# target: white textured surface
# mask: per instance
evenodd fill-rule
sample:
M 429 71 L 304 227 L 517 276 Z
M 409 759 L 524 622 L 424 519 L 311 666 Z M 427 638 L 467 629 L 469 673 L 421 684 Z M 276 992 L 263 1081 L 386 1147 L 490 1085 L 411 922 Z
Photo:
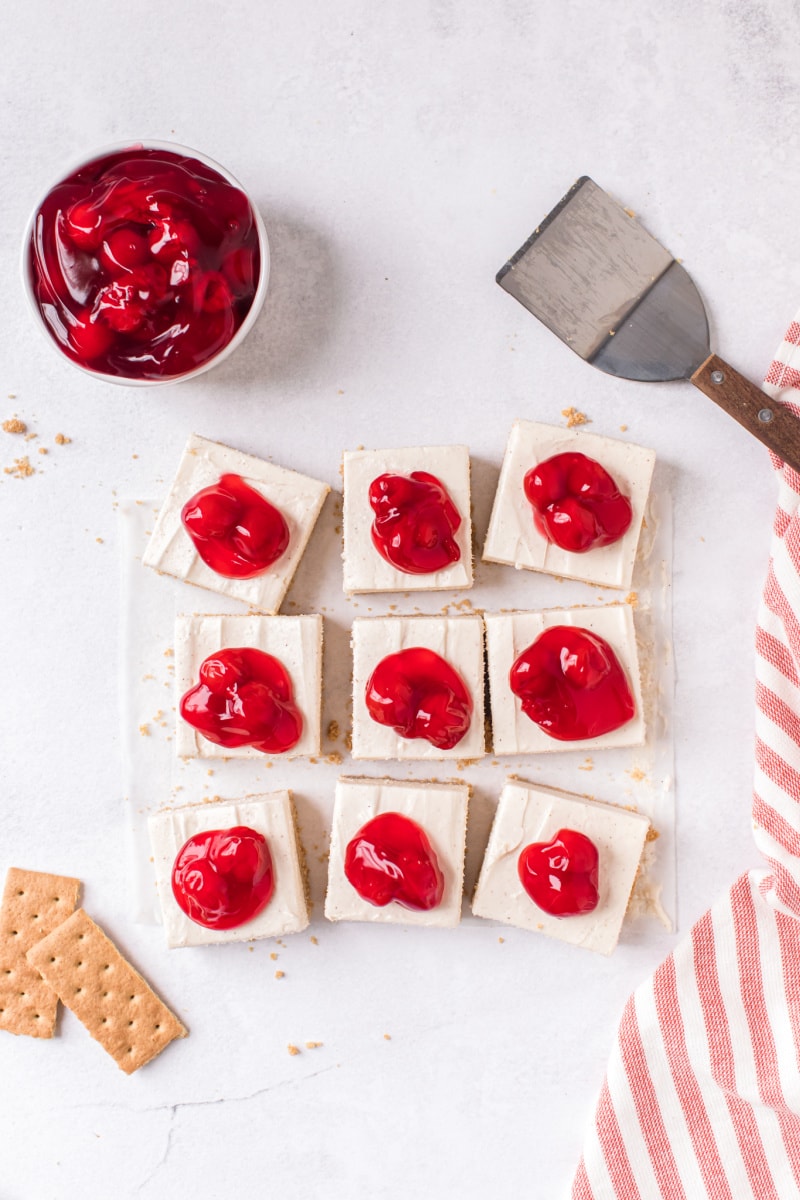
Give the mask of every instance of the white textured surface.
M 470 460 L 468 447 L 436 445 L 373 450 L 347 450 L 343 457 L 344 504 L 343 519 L 344 546 L 343 553 L 344 590 L 348 593 L 421 592 L 471 587 L 473 580 L 470 492 Z M 385 473 L 409 475 L 418 470 L 434 476 L 443 484 L 462 520 L 453 538 L 460 552 L 459 559 L 438 571 L 417 575 L 401 571 L 382 557 L 373 544 L 371 531 L 375 515 L 369 500 L 369 489 L 375 479 Z
M 150 567 L 214 592 L 237 599 L 264 613 L 277 613 L 305 549 L 329 489 L 328 485 L 199 436 L 191 435 L 181 456 L 174 479 L 164 500 L 143 557 L 143 562 Z M 289 530 L 289 540 L 286 550 L 267 570 L 250 579 L 234 579 L 221 576 L 202 560 L 181 521 L 181 513 L 185 504 L 201 490 L 218 483 L 222 474 L 235 473 L 281 512 Z
M 496 920 L 607 955 L 614 951 L 650 823 L 642 815 L 546 788 L 536 788 L 521 782 L 509 782 L 501 793 L 473 903 L 474 915 Z M 562 829 L 574 830 L 587 836 L 598 850 L 598 905 L 592 912 L 565 918 L 553 917 L 531 901 L 520 880 L 518 870 L 519 855 L 530 843 L 550 843 Z
M 352 921 L 428 928 L 453 928 L 461 921 L 462 895 L 469 789 L 465 784 L 445 784 L 406 782 L 389 778 L 345 777 L 337 782 L 332 820 L 328 880 L 325 902 L 325 917 L 331 921 Z M 392 902 L 382 907 L 373 905 L 363 899 L 347 880 L 344 870 L 345 853 L 350 841 L 367 822 L 380 814 L 401 813 L 422 827 L 435 854 L 444 880 L 444 891 L 439 905 L 428 911 L 411 910 Z
M 86 905 L 190 1027 L 192 1034 L 132 1079 L 123 1078 L 67 1015 L 54 1042 L 0 1041 L 0 1190 L 6 1200 L 175 1197 L 270 1190 L 287 1200 L 397 1200 L 409 1193 L 477 1199 L 496 1194 L 561 1198 L 568 1185 L 623 1001 L 676 940 L 648 921 L 630 927 L 610 961 L 540 938 L 472 923 L 453 933 L 341 925 L 287 942 L 278 983 L 265 944 L 186 955 L 166 952 L 161 929 L 131 924 L 123 847 L 116 681 L 119 593 L 114 496 L 162 496 L 193 428 L 340 486 L 338 459 L 344 446 L 462 442 L 471 446 L 480 545 L 511 421 L 520 416 L 556 424 L 569 404 L 589 414 L 592 430 L 656 448 L 655 484 L 674 496 L 675 724 L 681 924 L 684 931 L 741 869 L 757 861 L 749 826 L 753 716 L 752 635 L 776 490 L 766 452 L 689 385 L 638 385 L 601 376 L 564 348 L 494 283 L 494 274 L 579 173 L 589 172 L 683 260 L 709 303 L 715 346 L 744 371 L 759 379 L 798 303 L 796 233 L 800 18 L 792 0 L 696 6 L 681 0 L 597 5 L 593 0 L 387 3 L 234 3 L 141 1 L 125 7 L 87 0 L 79 8 L 32 0 L 5 13 L 0 192 L 2 392 L 50 453 L 0 433 L 3 466 L 28 453 L 38 475 L 21 480 L 0 474 L 3 691 L 2 862 L 82 876 Z M 113 139 L 144 134 L 172 137 L 216 156 L 250 188 L 269 227 L 274 269 L 263 315 L 243 347 L 217 371 L 184 386 L 137 392 L 95 384 L 55 356 L 31 322 L 15 279 L 19 237 L 33 197 L 66 159 Z M 340 550 L 315 536 L 289 594 L 310 610 L 318 566 L 333 570 Z M 516 607 L 539 603 L 538 579 L 524 572 Z M 500 571 L 486 581 L 501 608 L 509 585 Z M 494 800 L 476 796 L 473 821 L 487 823 Z M 348 629 L 335 622 L 325 638 L 344 646 Z M 335 678 L 337 714 L 349 681 Z M 299 788 L 301 817 L 317 812 Z
M 284 791 L 234 800 L 192 805 L 156 813 L 148 820 L 157 890 L 167 942 L 171 948 L 231 943 L 300 932 L 309 924 L 296 838 L 292 803 L 289 791 Z M 244 826 L 264 835 L 272 862 L 274 891 L 266 907 L 252 919 L 231 929 L 210 929 L 189 919 L 175 901 L 171 884 L 176 856 L 188 839 L 208 830 L 228 829 L 236 826 Z
M 483 622 L 480 616 L 430 617 L 417 616 L 403 617 L 393 615 L 385 618 L 356 618 L 352 630 L 353 672 L 353 707 L 352 752 L 354 759 L 445 760 L 470 760 L 483 757 L 485 750 L 484 725 L 484 637 Z M 404 738 L 391 727 L 382 725 L 372 719 L 366 703 L 367 684 L 374 670 L 385 657 L 413 647 L 423 647 L 436 653 L 452 666 L 462 679 L 473 702 L 472 718 L 461 740 L 452 750 L 438 748 L 423 738 Z
M 528 421 L 514 421 L 502 465 L 483 553 L 485 560 L 617 588 L 629 588 L 654 465 L 654 451 L 621 440 L 597 436 L 581 428 L 565 429 Z M 532 508 L 525 494 L 524 481 L 528 471 L 553 456 L 571 452 L 583 454 L 601 464 L 614 480 L 619 490 L 631 503 L 632 516 L 630 525 L 624 536 L 614 543 L 577 554 L 566 551 L 540 534 L 534 523 Z

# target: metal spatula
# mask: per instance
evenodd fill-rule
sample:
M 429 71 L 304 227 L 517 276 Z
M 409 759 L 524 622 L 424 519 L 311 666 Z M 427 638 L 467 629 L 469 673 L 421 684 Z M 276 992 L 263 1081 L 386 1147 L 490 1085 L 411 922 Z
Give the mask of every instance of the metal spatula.
M 643 227 L 589 178 L 581 177 L 498 274 L 496 280 L 584 360 L 610 375 L 641 381 L 689 380 L 794 469 L 800 470 L 800 420 L 710 351 L 708 324 L 703 302 L 688 273 Z

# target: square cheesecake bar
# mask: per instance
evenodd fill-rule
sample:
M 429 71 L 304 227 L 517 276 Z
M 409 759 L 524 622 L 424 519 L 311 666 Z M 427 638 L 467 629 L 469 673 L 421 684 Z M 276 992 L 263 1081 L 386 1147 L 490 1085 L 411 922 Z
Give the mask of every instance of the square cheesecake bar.
M 474 915 L 540 933 L 608 956 L 616 946 L 650 825 L 647 816 L 547 787 L 509 780 L 502 791 L 471 907 Z M 597 906 L 591 911 L 558 917 L 544 910 L 530 897 L 520 878 L 519 857 L 529 846 L 550 846 L 562 830 L 576 831 L 592 841 L 598 853 Z
M 343 510 L 343 537 L 344 589 L 346 593 L 435 590 L 469 588 L 473 583 L 470 495 L 470 460 L 467 446 L 448 446 L 346 451 L 343 456 L 344 505 Z M 459 557 L 437 570 L 424 573 L 411 573 L 387 561 L 374 545 L 372 530 L 376 515 L 370 501 L 370 488 L 374 481 L 385 475 L 410 476 L 420 472 L 435 478 L 446 490 L 460 518 L 460 523 L 452 535 Z M 413 528 L 413 510 L 407 517 L 408 525 L 399 524 L 398 540 L 403 541 L 404 530 Z M 430 535 L 423 530 L 422 541 Z
M 185 447 L 175 477 L 160 511 L 142 560 L 145 565 L 184 581 L 239 600 L 265 613 L 277 613 L 302 556 L 330 488 L 327 484 L 193 434 Z M 222 475 L 235 475 L 278 510 L 288 527 L 288 544 L 282 554 L 262 572 L 250 578 L 231 578 L 219 573 L 203 561 L 181 519 L 183 507 L 202 490 L 219 483 Z
M 148 819 L 158 897 L 169 947 L 199 946 L 283 936 L 301 931 L 309 924 L 302 853 L 296 829 L 294 808 L 290 792 L 285 790 L 266 794 L 245 796 L 242 800 L 220 800 L 163 810 Z M 189 839 L 204 831 L 229 829 L 242 825 L 262 835 L 266 840 L 272 864 L 274 891 L 266 906 L 245 924 L 227 929 L 209 928 L 190 919 L 176 902 L 172 888 L 172 872 L 177 855 Z
M 398 781 L 383 778 L 341 777 L 337 784 L 332 823 L 325 916 L 330 921 L 346 920 L 434 927 L 454 927 L 460 922 L 461 912 L 469 787 L 461 783 Z M 381 907 L 363 898 L 345 875 L 345 861 L 348 844 L 369 821 L 386 814 L 396 814 L 409 819 L 424 831 L 443 877 L 444 887 L 440 903 L 427 911 L 405 908 L 394 899 Z
M 352 755 L 354 759 L 443 760 L 467 760 L 481 757 L 485 754 L 484 723 L 484 677 L 483 620 L 478 615 L 461 615 L 454 617 L 412 615 L 356 618 L 353 622 L 351 640 L 353 655 L 353 718 Z M 380 724 L 371 716 L 367 703 L 368 684 L 377 666 L 388 657 L 421 648 L 434 652 L 454 670 L 464 684 L 473 707 L 467 730 L 453 748 L 442 748 L 423 737 L 407 737 L 397 733 L 391 725 Z M 424 674 L 417 680 L 421 705 L 436 682 L 436 676 L 428 680 Z
M 225 615 L 195 614 L 177 616 L 175 630 L 175 673 L 177 700 L 176 750 L 179 757 L 196 757 L 214 759 L 264 757 L 263 752 L 249 745 L 229 747 L 213 743 L 180 716 L 180 699 L 197 685 L 201 666 L 206 659 L 221 650 L 233 648 L 251 648 L 262 651 L 278 660 L 290 679 L 293 701 L 302 716 L 302 731 L 299 741 L 279 757 L 291 758 L 317 755 L 321 750 L 321 700 L 323 623 L 320 615 L 288 616 L 265 616 L 257 614 Z
M 483 552 L 483 560 L 617 588 L 629 588 L 655 461 L 655 452 L 637 445 L 586 432 L 582 429 L 567 429 L 518 419 L 513 425 L 503 462 Z M 569 551 L 550 541 L 536 528 L 532 507 L 523 490 L 526 473 L 544 461 L 558 455 L 577 452 L 600 464 L 612 477 L 620 491 L 630 501 L 632 517 L 629 527 L 619 540 L 580 552 Z
M 573 609 L 557 609 L 540 612 L 515 612 L 504 614 L 486 614 L 485 619 L 494 754 L 501 755 L 544 753 L 578 749 L 587 752 L 598 749 L 642 745 L 645 739 L 645 724 L 634 623 L 630 604 L 615 604 L 606 606 L 589 606 Z M 518 658 L 544 631 L 557 626 L 566 626 L 585 630 L 600 637 L 609 645 L 620 665 L 633 697 L 634 713 L 632 718 L 617 728 L 598 736 L 571 740 L 560 740 L 547 733 L 523 711 L 521 699 L 511 689 L 509 678 L 512 667 Z

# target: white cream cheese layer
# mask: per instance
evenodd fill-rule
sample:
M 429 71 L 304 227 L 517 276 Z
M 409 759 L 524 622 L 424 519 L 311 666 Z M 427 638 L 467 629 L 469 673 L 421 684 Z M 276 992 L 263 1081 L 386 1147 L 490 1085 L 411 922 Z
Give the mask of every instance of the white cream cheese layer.
M 303 730 L 298 744 L 277 758 L 288 759 L 319 754 L 321 742 L 322 619 L 320 615 L 297 616 L 227 615 L 178 615 L 175 630 L 176 732 L 176 750 L 179 757 L 223 758 L 266 758 L 262 752 L 250 746 L 227 748 L 211 742 L 180 717 L 180 698 L 199 682 L 199 669 L 204 660 L 221 649 L 247 647 L 261 650 L 279 660 L 291 678 L 294 701 L 303 718 Z
M 629 588 L 655 460 L 655 452 L 639 446 L 576 429 L 565 429 L 518 419 L 513 425 L 503 463 L 483 552 L 483 560 L 618 588 Z M 524 493 L 524 478 L 527 472 L 546 459 L 566 452 L 579 452 L 600 463 L 614 479 L 621 492 L 629 498 L 632 508 L 632 522 L 624 536 L 615 543 L 580 553 L 566 551 L 544 538 L 535 527 L 532 508 Z
M 189 439 L 169 492 L 160 511 L 142 560 L 145 565 L 190 583 L 239 600 L 266 613 L 277 612 L 301 558 L 330 487 L 324 483 L 193 434 Z M 214 484 L 226 473 L 236 474 L 280 511 L 289 527 L 290 541 L 284 554 L 263 573 L 250 579 L 230 579 L 218 574 L 202 561 L 181 521 L 182 507 L 201 490 Z
M 470 498 L 470 464 L 468 447 L 463 446 L 427 447 L 348 451 L 343 454 L 344 505 L 343 512 L 344 547 L 344 589 L 346 593 L 365 592 L 441 590 L 471 587 L 473 582 Z M 422 575 L 408 574 L 394 567 L 382 557 L 372 542 L 371 530 L 375 515 L 369 501 L 369 488 L 375 479 L 386 472 L 408 475 L 416 471 L 426 472 L 436 477 L 447 490 L 461 517 L 461 523 L 454 538 L 461 555 L 458 561 L 439 571 Z
M 443 760 L 469 760 L 484 756 L 484 680 L 483 621 L 479 615 L 465 615 L 454 617 L 400 616 L 356 618 L 353 623 L 351 641 L 353 653 L 353 722 L 352 755 L 354 759 Z M 383 658 L 402 650 L 422 646 L 440 655 L 461 677 L 472 699 L 473 709 L 470 726 L 461 741 L 452 750 L 439 749 L 423 738 L 405 738 L 373 720 L 366 705 L 366 687 L 371 674 Z
M 309 923 L 291 796 L 287 790 L 273 793 L 247 796 L 241 800 L 223 800 L 161 811 L 150 818 L 149 827 L 157 889 L 169 947 L 198 946 L 282 936 L 304 930 Z M 273 867 L 274 891 L 267 905 L 260 913 L 240 926 L 225 930 L 209 929 L 189 919 L 175 901 L 171 885 L 172 871 L 177 854 L 189 838 L 204 831 L 229 829 L 235 826 L 247 826 L 266 837 Z
M 634 623 L 630 604 L 613 605 L 485 615 L 485 622 L 494 754 L 502 755 L 544 753 L 579 749 L 587 752 L 603 748 L 642 745 L 645 739 L 645 725 Z M 548 735 L 522 711 L 522 701 L 510 690 L 509 673 L 518 656 L 531 645 L 544 630 L 559 625 L 583 628 L 603 638 L 614 652 L 626 676 L 634 698 L 635 712 L 632 719 L 617 729 L 598 737 L 574 741 L 561 741 Z
M 330 843 L 328 886 L 325 904 L 325 917 L 332 921 L 346 920 L 434 927 L 454 927 L 460 922 L 461 911 L 469 786 L 464 784 L 417 783 L 378 779 L 343 777 L 337 783 Z M 362 899 L 344 875 L 344 862 L 347 845 L 367 821 L 381 814 L 391 812 L 399 813 L 413 820 L 425 831 L 444 877 L 444 891 L 441 903 L 430 911 L 414 911 L 401 906 L 393 901 L 384 907 L 375 906 Z
M 637 813 L 544 787 L 509 780 L 502 791 L 471 908 L 475 915 L 546 935 L 608 956 L 616 946 L 649 827 L 649 819 Z M 550 843 L 562 828 L 581 832 L 596 845 L 599 857 L 598 883 L 599 901 L 594 912 L 559 918 L 545 912 L 527 895 L 518 873 L 518 857 L 530 843 Z

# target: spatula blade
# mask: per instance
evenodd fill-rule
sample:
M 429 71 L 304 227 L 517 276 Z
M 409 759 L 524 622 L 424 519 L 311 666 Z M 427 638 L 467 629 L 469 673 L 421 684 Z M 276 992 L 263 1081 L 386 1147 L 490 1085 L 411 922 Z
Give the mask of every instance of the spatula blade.
M 601 370 L 620 377 L 647 381 L 688 378 L 709 353 L 707 319 L 701 298 L 688 274 L 642 226 L 588 177 L 582 176 L 497 275 L 497 281 L 574 351 Z

